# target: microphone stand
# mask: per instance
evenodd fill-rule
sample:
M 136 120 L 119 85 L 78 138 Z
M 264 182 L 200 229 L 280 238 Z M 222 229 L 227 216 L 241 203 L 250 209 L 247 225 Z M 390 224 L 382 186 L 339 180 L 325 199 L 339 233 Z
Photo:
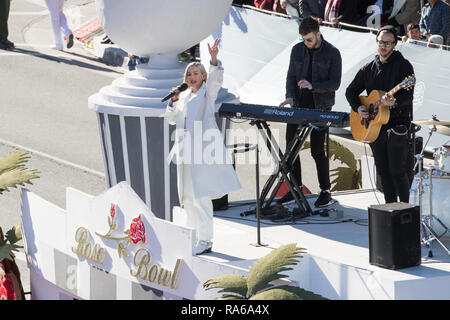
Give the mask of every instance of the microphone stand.
M 255 148 L 256 154 L 256 207 L 255 212 L 256 210 L 257 228 L 257 243 L 255 244 L 250 244 L 257 247 L 263 246 L 267 246 L 267 244 L 262 244 L 261 242 L 260 227 L 260 205 L 259 184 L 259 148 L 257 143 Z

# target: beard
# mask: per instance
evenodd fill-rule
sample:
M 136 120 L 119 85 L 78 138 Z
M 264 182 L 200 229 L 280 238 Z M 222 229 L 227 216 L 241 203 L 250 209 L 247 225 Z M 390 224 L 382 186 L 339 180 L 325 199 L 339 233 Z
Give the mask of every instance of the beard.
M 312 44 L 311 48 L 309 49 L 317 49 L 319 47 L 320 43 L 320 36 L 316 36 L 313 43 Z
M 389 50 L 385 50 L 384 52 L 381 50 L 379 50 L 379 55 L 383 58 L 387 58 L 391 55 L 394 50 L 394 48 L 393 48 Z

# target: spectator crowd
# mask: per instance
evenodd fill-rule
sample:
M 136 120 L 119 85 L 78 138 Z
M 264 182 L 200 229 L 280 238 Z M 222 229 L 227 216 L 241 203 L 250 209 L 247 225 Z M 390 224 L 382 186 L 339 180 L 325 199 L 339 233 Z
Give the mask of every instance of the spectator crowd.
M 379 29 L 386 25 L 391 25 L 397 28 L 397 34 L 402 37 L 402 40 L 431 47 L 450 45 L 450 0 L 233 0 L 233 5 L 249 5 L 261 9 L 286 14 L 292 17 L 300 19 L 311 16 L 317 19 L 320 23 L 357 31 L 367 31 L 367 27 L 374 29 Z M 73 35 L 62 12 L 64 0 L 45 0 L 50 11 L 54 33 L 54 48 L 61 51 L 63 47 L 61 37 L 63 33 L 67 40 L 67 49 L 73 45 Z M 10 50 L 14 48 L 14 43 L 8 39 L 8 19 L 11 0 L 0 0 L 0 49 Z M 195 46 L 189 50 L 193 57 Z
M 430 47 L 438 47 L 442 45 L 450 45 L 450 0 L 234 0 L 232 4 L 253 6 L 260 9 L 286 14 L 292 17 L 301 19 L 311 16 L 316 18 L 320 23 L 355 31 L 366 31 L 372 29 L 379 29 L 386 25 L 394 26 L 402 40 Z

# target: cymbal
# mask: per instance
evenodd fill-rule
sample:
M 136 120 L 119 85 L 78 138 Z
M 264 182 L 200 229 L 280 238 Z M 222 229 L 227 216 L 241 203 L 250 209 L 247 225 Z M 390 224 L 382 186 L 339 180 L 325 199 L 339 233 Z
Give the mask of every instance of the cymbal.
M 431 125 L 429 126 L 440 125 L 446 126 L 450 125 L 450 121 L 440 120 L 436 120 L 431 119 L 427 120 L 413 120 L 412 123 L 419 125 Z
M 436 132 L 449 136 L 450 136 L 450 126 L 437 125 L 436 128 Z

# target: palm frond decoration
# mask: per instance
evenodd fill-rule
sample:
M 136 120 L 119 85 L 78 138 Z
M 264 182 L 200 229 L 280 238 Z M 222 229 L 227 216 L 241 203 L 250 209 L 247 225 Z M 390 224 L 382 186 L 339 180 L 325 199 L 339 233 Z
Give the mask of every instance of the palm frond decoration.
M 332 139 L 330 139 L 330 159 L 333 160 L 337 160 L 348 166 L 350 168 L 356 168 L 357 162 L 354 155 L 348 148 L 343 145 Z
M 283 286 L 278 286 L 272 289 L 264 291 L 253 296 L 248 300 L 321 300 L 325 299 L 321 296 L 300 288 L 298 287 L 285 285 Z
M 239 299 L 245 299 L 248 290 L 247 285 L 247 281 L 244 276 L 240 275 L 230 274 L 232 275 L 226 275 L 220 276 L 210 280 L 206 281 L 203 286 L 208 289 L 219 288 L 224 288 L 218 291 L 219 293 L 226 292 L 222 298 L 226 297 L 226 298 L 230 299 L 234 298 Z
M 20 150 L 15 150 L 8 153 L 2 158 L 0 160 L 0 174 L 8 170 L 19 167 L 23 167 L 30 157 L 29 153 L 18 151 Z
M 22 239 L 21 226 L 21 222 L 20 222 L 14 226 L 9 230 L 6 233 L 5 237 L 0 236 L 0 262 L 6 259 L 12 260 L 15 258 L 14 251 L 19 251 L 17 250 L 23 247 L 16 244 Z M 2 235 L 2 231 L 0 227 L 0 235 Z
M 244 299 L 245 300 L 275 300 L 279 299 L 284 300 L 293 299 L 297 300 L 306 299 L 324 299 L 323 297 L 298 287 L 285 285 L 275 286 L 271 283 L 275 280 L 288 277 L 281 273 L 293 269 L 291 266 L 296 265 L 303 256 L 301 255 L 306 252 L 304 248 L 299 248 L 294 244 L 288 244 L 280 247 L 272 251 L 266 256 L 261 258 L 250 268 L 247 276 L 237 275 L 223 275 L 207 281 L 203 285 L 205 290 L 221 288 L 217 293 L 222 293 L 220 300 Z
M 9 187 L 15 187 L 18 185 L 24 185 L 25 183 L 32 184 L 31 180 L 39 177 L 36 170 L 26 168 L 25 165 L 30 157 L 29 152 L 24 152 L 17 150 L 15 150 L 8 153 L 2 158 L 0 160 L 0 195 L 5 191 L 9 191 Z M 22 247 L 16 244 L 22 239 L 21 228 L 21 224 L 20 222 L 7 232 L 6 233 L 4 238 L 0 227 L 0 262 L 4 259 L 14 259 L 14 251 L 18 251 L 18 249 Z
M 32 184 L 30 180 L 39 178 L 37 170 L 25 168 L 25 163 L 29 160 L 30 156 L 29 153 L 17 150 L 7 153 L 0 161 L 0 195 L 5 191 L 9 191 L 10 187 L 24 186 L 26 184 Z M 20 222 L 11 229 L 7 231 L 5 236 L 0 226 L 0 262 L 4 263 L 6 262 L 14 268 L 18 270 L 15 260 L 15 252 L 24 247 L 17 244 L 22 239 L 21 222 Z M 22 283 L 20 279 L 20 274 L 13 272 L 17 280 L 14 289 L 16 299 L 24 299 L 24 295 Z
M 20 241 L 22 239 L 22 235 L 21 222 L 20 222 L 15 225 L 9 230 L 7 231 L 5 236 L 6 240 L 13 244 Z
M 294 265 L 299 262 L 298 258 L 302 258 L 301 254 L 307 252 L 302 248 L 297 248 L 296 244 L 289 244 L 281 247 L 273 251 L 266 256 L 258 260 L 254 265 L 255 266 L 249 268 L 249 273 L 247 277 L 248 289 L 248 294 L 251 296 L 263 289 L 271 286 L 270 282 L 276 280 L 287 276 L 280 273 L 282 272 L 292 270 L 292 268 L 286 266 Z
M 330 144 L 329 148 L 330 156 L 330 160 L 336 160 L 346 165 L 330 170 L 330 177 L 334 178 L 331 182 L 332 187 L 331 191 L 337 191 L 357 189 L 361 187 L 362 184 L 361 179 L 361 161 L 356 159 L 353 153 L 347 147 L 330 138 L 329 140 Z M 301 150 L 310 148 L 310 142 L 306 140 Z
M 32 184 L 31 180 L 34 179 L 39 178 L 37 170 L 25 168 L 25 164 L 28 160 L 30 158 L 29 153 L 20 151 L 19 150 L 15 150 L 5 155 L 6 156 L 0 159 L 0 195 L 5 191 L 9 191 L 9 189 L 7 188 L 14 187 L 14 188 L 18 185 L 24 186 L 26 184 Z
M 330 176 L 333 180 L 331 181 L 332 187 L 331 191 L 336 191 L 352 189 L 358 189 L 361 185 L 361 172 L 357 170 L 351 168 L 345 167 L 339 167 L 334 169 L 330 170 Z

